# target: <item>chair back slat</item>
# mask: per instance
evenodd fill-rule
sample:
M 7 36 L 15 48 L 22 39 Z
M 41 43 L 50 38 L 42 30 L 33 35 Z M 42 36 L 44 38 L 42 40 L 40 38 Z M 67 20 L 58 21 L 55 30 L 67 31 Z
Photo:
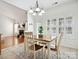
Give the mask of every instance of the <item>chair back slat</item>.
M 34 39 L 33 41 L 33 33 L 31 32 L 25 32 L 25 38 L 26 36 L 27 43 L 33 43 Z
M 25 32 L 25 36 L 28 38 L 33 38 L 33 33 L 31 32 Z
M 62 38 L 60 37 L 62 37 L 62 33 L 60 33 L 57 37 L 55 42 L 56 44 L 57 49 L 59 49 Z

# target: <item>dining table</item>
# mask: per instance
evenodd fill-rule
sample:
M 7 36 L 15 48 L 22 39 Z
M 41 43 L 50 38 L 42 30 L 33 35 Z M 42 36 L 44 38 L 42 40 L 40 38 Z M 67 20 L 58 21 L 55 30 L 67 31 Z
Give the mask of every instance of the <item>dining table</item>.
M 40 38 L 36 36 L 38 35 L 33 35 L 33 37 L 28 39 L 32 39 L 36 42 L 38 42 L 36 43 L 44 46 L 43 48 L 45 48 L 46 45 L 47 47 L 47 48 L 48 52 L 47 50 L 48 56 L 47 54 L 48 57 L 46 58 L 50 59 L 50 42 L 52 41 L 50 36 L 47 36 L 43 35 L 43 38 Z M 27 39 L 25 37 L 25 42 L 24 47 L 25 45 L 25 51 L 26 49 L 27 42 L 26 44 Z

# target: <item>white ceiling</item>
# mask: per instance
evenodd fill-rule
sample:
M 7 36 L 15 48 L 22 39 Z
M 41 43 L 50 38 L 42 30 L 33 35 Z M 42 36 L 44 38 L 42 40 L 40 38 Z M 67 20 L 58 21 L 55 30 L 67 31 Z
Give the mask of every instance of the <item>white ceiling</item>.
M 26 10 L 27 10 L 31 9 L 29 8 L 35 6 L 35 4 L 36 0 L 0 0 L 0 14 L 4 14 L 3 15 L 15 20 L 17 22 L 22 23 L 20 22 L 25 22 L 27 17 L 26 16 Z M 76 0 L 37 0 L 39 1 L 39 5 L 40 7 L 45 9 L 46 10 L 55 6 L 57 6 L 61 4 L 63 4 L 67 2 L 74 1 L 78 1 Z M 56 5 L 53 3 L 58 2 L 58 4 Z M 18 15 L 18 16 L 17 17 L 17 15 Z
M 4 0 L 4 1 L 9 3 L 20 8 L 25 10 L 29 10 L 31 8 L 29 7 L 34 7 L 35 5 L 36 0 Z M 58 5 L 66 2 L 72 1 L 74 0 L 38 0 L 39 5 L 41 8 L 48 9 L 50 8 Z M 55 2 L 58 2 L 58 4 L 55 4 Z

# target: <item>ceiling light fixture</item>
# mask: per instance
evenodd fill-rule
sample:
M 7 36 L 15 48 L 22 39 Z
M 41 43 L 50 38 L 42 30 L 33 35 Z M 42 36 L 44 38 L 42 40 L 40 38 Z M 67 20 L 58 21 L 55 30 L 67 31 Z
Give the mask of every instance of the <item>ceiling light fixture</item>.
M 41 15 L 45 13 L 44 9 L 39 7 L 38 0 L 36 2 L 36 4 L 34 8 L 30 8 L 29 13 L 30 13 L 35 16 L 36 15 Z

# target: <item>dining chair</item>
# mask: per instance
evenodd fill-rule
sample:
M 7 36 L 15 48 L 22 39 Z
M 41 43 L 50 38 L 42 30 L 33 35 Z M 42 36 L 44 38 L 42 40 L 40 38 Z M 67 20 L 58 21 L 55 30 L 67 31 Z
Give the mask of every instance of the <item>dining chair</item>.
M 36 59 L 36 52 L 38 52 L 38 50 L 39 50 L 44 47 L 39 45 L 38 46 L 37 42 L 34 41 L 33 34 L 32 32 L 25 32 L 25 38 L 26 42 L 25 42 L 27 47 L 26 48 L 26 49 L 28 53 L 33 52 L 34 56 L 34 59 Z M 30 57 L 30 56 L 29 55 L 29 57 Z
M 57 59 L 59 59 L 60 51 L 60 47 L 62 34 L 61 32 L 60 34 L 51 40 L 50 45 L 52 45 L 50 48 L 50 50 L 55 51 L 57 56 Z M 45 48 L 47 49 L 47 45 Z

